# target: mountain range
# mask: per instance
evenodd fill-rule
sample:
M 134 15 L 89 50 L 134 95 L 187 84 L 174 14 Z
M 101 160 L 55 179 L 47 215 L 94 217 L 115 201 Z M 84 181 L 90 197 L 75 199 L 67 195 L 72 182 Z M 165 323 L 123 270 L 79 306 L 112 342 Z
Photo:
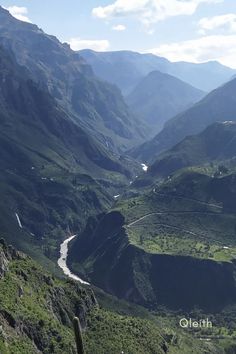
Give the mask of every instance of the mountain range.
M 78 317 L 82 327 L 79 337 L 83 339 L 86 353 L 180 354 L 230 354 L 236 351 L 236 238 L 235 218 L 236 208 L 236 79 L 231 79 L 235 71 L 212 61 L 204 64 L 174 63 L 154 55 L 129 52 L 98 53 L 88 50 L 75 52 L 56 38 L 45 33 L 35 25 L 17 20 L 0 7 L 0 289 L 0 352 L 4 354 L 16 353 L 23 354 L 76 353 L 73 326 L 73 316 Z M 179 319 L 186 318 L 208 318 L 214 323 L 213 328 L 192 328 L 188 330 L 180 328 Z M 58 266 L 59 256 L 65 264 L 64 273 Z M 82 283 L 76 275 L 88 282 Z
M 189 136 L 169 150 L 160 155 L 156 161 L 149 167 L 148 173 L 158 176 L 167 176 L 180 169 L 191 166 L 200 166 L 209 163 L 218 163 L 222 162 L 224 164 L 225 160 L 229 160 L 234 158 L 236 154 L 236 122 L 226 122 L 220 123 L 215 123 L 206 128 L 204 131 L 197 135 Z
M 153 71 L 159 71 L 174 76 L 187 83 L 203 91 L 208 92 L 230 80 L 235 74 L 235 70 L 227 67 L 215 61 L 199 64 L 184 62 L 171 62 L 164 58 L 151 54 L 142 54 L 130 51 L 106 52 L 97 52 L 90 50 L 83 50 L 78 52 L 92 67 L 96 75 L 102 79 L 117 85 L 122 91 L 125 96 L 130 93 L 143 78 Z
M 204 130 L 207 126 L 217 122 L 232 121 L 236 121 L 236 98 L 235 94 L 236 84 L 236 79 L 233 79 L 224 85 L 214 90 L 201 100 L 190 108 L 171 119 L 166 123 L 162 131 L 158 134 L 150 141 L 145 143 L 139 147 L 135 148 L 133 152 L 132 151 L 133 156 L 138 157 L 143 161 L 154 161 L 157 156 L 162 152 L 171 148 L 187 136 L 199 133 Z
M 94 76 L 92 70 L 86 62 L 81 57 L 70 49 L 69 45 L 60 43 L 57 38 L 46 34 L 35 25 L 19 21 L 12 17 L 7 10 L 0 7 L 0 44 L 14 54 L 19 65 L 26 66 L 33 80 L 39 84 L 42 89 L 46 89 L 53 97 L 57 99 L 58 103 L 64 107 L 66 106 L 72 117 L 96 139 L 111 150 L 116 151 L 120 151 L 145 139 L 145 129 L 141 123 L 131 114 L 118 89 L 113 85 L 102 82 Z

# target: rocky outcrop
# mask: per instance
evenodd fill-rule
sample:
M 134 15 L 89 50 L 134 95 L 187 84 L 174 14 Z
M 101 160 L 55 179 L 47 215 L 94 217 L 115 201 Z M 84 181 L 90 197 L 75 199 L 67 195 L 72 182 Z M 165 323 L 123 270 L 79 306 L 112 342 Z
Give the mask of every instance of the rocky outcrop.
M 10 261 L 16 259 L 21 259 L 25 257 L 27 257 L 20 252 L 16 251 L 13 247 L 9 246 L 7 246 L 4 240 L 5 239 L 0 239 L 0 279 L 3 278 L 9 269 L 9 267 L 8 266 Z
M 8 261 L 3 250 L 1 248 L 0 250 L 0 279 L 4 277 L 6 272 L 8 271 Z

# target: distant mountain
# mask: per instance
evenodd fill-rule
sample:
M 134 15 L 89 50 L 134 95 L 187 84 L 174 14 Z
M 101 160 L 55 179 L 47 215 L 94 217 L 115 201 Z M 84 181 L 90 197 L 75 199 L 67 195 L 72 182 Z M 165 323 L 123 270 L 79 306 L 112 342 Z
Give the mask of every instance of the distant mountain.
M 167 176 L 179 169 L 190 166 L 196 166 L 211 162 L 222 161 L 232 158 L 236 156 L 236 122 L 226 122 L 222 123 L 215 123 L 206 128 L 203 132 L 197 135 L 187 137 L 181 142 L 166 152 L 160 155 L 156 162 L 149 167 L 148 173 L 155 176 Z
M 102 79 L 115 84 L 120 88 L 125 95 L 129 94 L 141 80 L 151 72 L 157 70 L 174 76 L 201 90 L 208 92 L 230 80 L 236 73 L 236 71 L 215 61 L 199 64 L 184 62 L 171 62 L 164 58 L 151 54 L 142 54 L 130 51 L 106 52 L 95 52 L 91 50 L 83 50 L 78 52 L 92 67 L 96 75 Z
M 162 73 L 158 71 L 153 71 L 142 80 L 139 83 L 131 93 L 131 94 L 127 96 L 126 100 L 132 111 L 140 117 L 146 123 L 151 126 L 153 134 L 158 133 L 169 119 L 188 108 L 201 99 L 205 94 L 201 91 L 182 81 L 170 75 Z
M 138 157 L 143 161 L 151 161 L 153 162 L 158 155 L 165 150 L 169 149 L 189 135 L 197 134 L 202 131 L 208 126 L 216 122 L 232 121 L 236 121 L 236 79 L 234 79 L 224 85 L 213 91 L 199 102 L 185 112 L 181 113 L 166 123 L 163 130 L 150 141 L 133 150 L 133 156 Z
M 33 80 L 39 84 L 42 89 L 47 89 L 53 97 L 57 99 L 61 106 L 67 110 L 80 124 L 83 127 L 100 142 L 111 150 L 116 151 L 124 150 L 128 146 L 137 144 L 138 141 L 142 141 L 146 136 L 144 127 L 140 123 L 129 111 L 119 90 L 113 85 L 99 81 L 93 74 L 92 70 L 78 54 L 72 51 L 67 44 L 63 44 L 58 41 L 56 37 L 47 35 L 35 25 L 19 21 L 12 17 L 9 12 L 0 7 L 0 44 L 14 53 L 20 65 L 26 66 Z

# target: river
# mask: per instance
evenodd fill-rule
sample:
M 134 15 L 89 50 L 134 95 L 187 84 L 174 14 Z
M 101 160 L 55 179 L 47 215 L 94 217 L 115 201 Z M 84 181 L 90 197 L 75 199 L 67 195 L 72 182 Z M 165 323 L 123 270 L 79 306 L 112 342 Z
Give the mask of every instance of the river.
M 86 285 L 90 285 L 89 283 L 83 280 L 76 275 L 71 272 L 67 265 L 68 247 L 69 242 L 73 240 L 77 235 L 72 235 L 63 242 L 60 247 L 60 257 L 58 260 L 58 264 L 59 266 L 62 270 L 64 274 L 68 277 L 81 283 L 82 284 Z

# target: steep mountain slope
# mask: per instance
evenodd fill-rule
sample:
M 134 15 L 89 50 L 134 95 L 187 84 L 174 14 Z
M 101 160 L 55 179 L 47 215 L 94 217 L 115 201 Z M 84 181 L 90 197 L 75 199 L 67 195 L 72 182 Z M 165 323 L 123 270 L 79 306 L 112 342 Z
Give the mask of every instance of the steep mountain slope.
M 168 121 L 161 132 L 149 142 L 145 143 L 141 146 L 134 150 L 133 155 L 140 158 L 143 161 L 152 161 L 163 151 L 169 149 L 186 137 L 186 136 L 196 134 L 202 131 L 209 125 L 215 122 L 236 121 L 236 79 L 235 79 L 213 91 L 199 102 L 189 109 Z
M 151 126 L 153 134 L 158 133 L 169 119 L 175 116 L 179 113 L 185 110 L 204 97 L 204 93 L 203 92 L 180 80 L 172 76 L 157 71 L 153 71 L 142 80 L 139 83 L 131 93 L 131 94 L 127 96 L 126 100 L 132 111 L 140 117 L 143 121 Z
M 83 288 L 78 284 L 69 280 L 60 280 L 43 271 L 34 261 L 22 253 L 6 245 L 4 241 L 0 239 L 0 350 L 1 354 L 15 353 L 20 354 L 30 354 L 41 353 L 46 354 L 59 353 L 75 354 L 76 352 L 72 321 L 75 316 L 79 317 L 83 330 L 84 345 L 86 354 L 120 353 L 125 349 L 129 354 L 156 353 L 165 354 L 166 352 L 174 354 L 181 350 L 181 353 L 188 354 L 189 344 L 196 354 L 200 354 L 208 349 L 208 353 L 224 353 L 224 351 L 218 351 L 216 345 L 208 345 L 196 339 L 190 334 L 185 333 L 171 324 L 168 327 L 148 316 L 144 318 L 127 314 L 123 311 L 122 315 L 112 309 L 112 311 L 98 305 L 96 297 L 90 288 Z
M 236 290 L 235 273 L 236 244 L 235 231 L 235 214 L 236 210 L 235 197 L 236 176 L 234 174 L 221 178 L 214 178 L 201 174 L 188 171 L 174 177 L 163 184 L 152 187 L 146 193 L 123 199 L 114 207 L 112 211 L 95 219 L 90 219 L 85 230 L 75 242 L 71 249 L 69 262 L 76 272 L 78 263 L 83 267 L 89 279 L 98 286 L 113 294 L 149 307 L 165 306 L 169 309 L 190 311 L 197 308 L 210 312 L 221 311 L 226 306 L 235 303 Z
M 64 111 L 48 93 L 43 91 L 29 78 L 26 70 L 20 67 L 10 55 L 4 50 L 0 48 L 0 122 L 1 126 L 0 139 L 1 152 L 0 157 L 0 230 L 11 243 L 35 256 L 45 254 L 52 259 L 56 259 L 59 244 L 64 237 L 66 230 L 77 231 L 82 225 L 90 213 L 97 213 L 113 203 L 112 192 L 113 185 L 118 185 L 128 183 L 127 178 L 131 176 L 126 168 L 91 137 Z
M 71 282 L 64 282 L 54 278 L 49 273 L 45 273 L 38 265 L 25 255 L 8 246 L 1 239 L 0 244 L 0 353 L 5 354 L 16 353 L 20 354 L 51 353 L 65 353 L 76 354 L 74 334 L 72 328 L 72 321 L 74 316 L 78 316 L 84 328 L 86 326 L 88 314 L 96 307 L 96 300 L 93 293 L 90 289 L 83 289 L 78 284 Z
M 30 74 L 34 81 L 40 84 L 42 88 L 48 90 L 68 112 L 73 113 L 73 119 L 79 122 L 81 126 L 86 128 L 95 138 L 114 151 L 121 150 L 128 146 L 133 145 L 145 137 L 144 130 L 140 124 L 130 113 L 118 89 L 112 85 L 102 82 L 95 78 L 90 67 L 84 61 L 84 60 L 71 50 L 68 45 L 60 43 L 55 37 L 47 35 L 35 25 L 19 21 L 12 17 L 7 11 L 0 7 L 0 44 L 14 53 L 19 64 L 27 67 Z
M 158 71 L 172 75 L 201 90 L 208 92 L 228 81 L 232 78 L 235 73 L 235 70 L 222 65 L 217 62 L 209 62 L 201 64 L 196 64 L 184 62 L 171 62 L 164 58 L 149 54 L 142 54 L 130 51 L 108 52 L 101 53 L 90 50 L 82 50 L 79 53 L 92 67 L 96 75 L 100 78 L 109 82 L 116 84 L 123 92 L 126 95 L 130 93 L 142 78 L 148 75 L 150 72 L 158 70 Z
M 224 163 L 227 160 L 236 157 L 236 122 L 225 122 L 223 123 L 215 123 L 207 128 L 201 133 L 197 135 L 187 137 L 181 142 L 166 152 L 160 155 L 156 161 L 148 168 L 148 173 L 154 176 L 167 176 L 179 169 L 190 166 L 198 166 L 207 163 L 220 162 Z

